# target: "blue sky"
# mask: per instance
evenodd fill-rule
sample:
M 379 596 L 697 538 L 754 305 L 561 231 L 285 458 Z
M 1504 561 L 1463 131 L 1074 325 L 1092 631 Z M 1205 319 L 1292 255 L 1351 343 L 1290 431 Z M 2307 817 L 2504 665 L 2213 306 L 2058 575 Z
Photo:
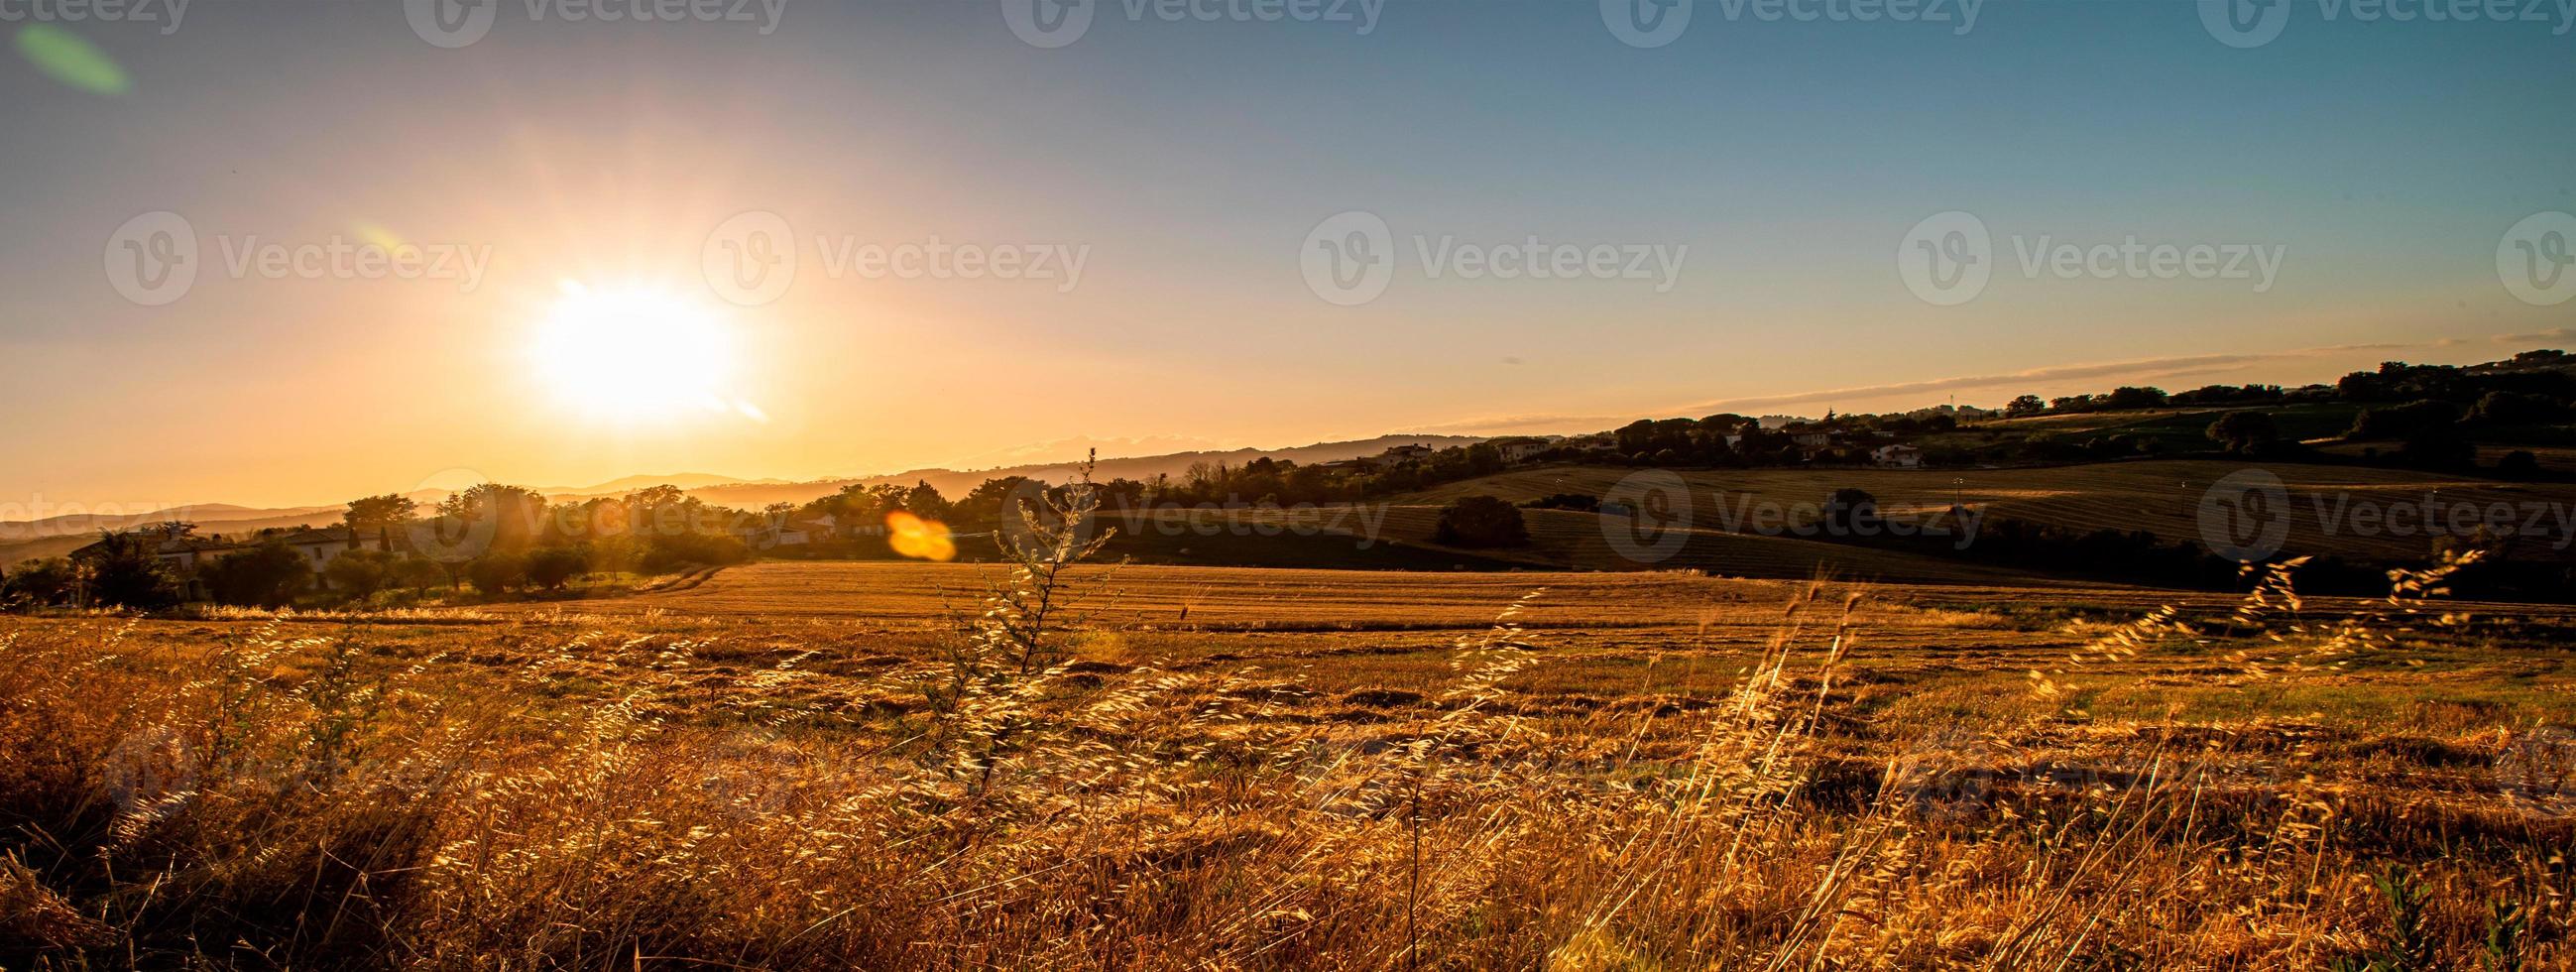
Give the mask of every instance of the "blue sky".
M 2314 381 L 2385 358 L 2472 362 L 2564 340 L 2570 306 L 2521 301 L 2498 282 L 2499 239 L 2533 213 L 2576 210 L 2576 129 L 2564 121 L 2576 41 L 2552 22 L 2395 22 L 2308 1 L 2269 44 L 2231 48 L 2182 0 L 1980 4 L 1972 30 L 1948 23 L 1766 20 L 1761 7 L 1697 0 L 1682 35 L 1659 48 L 1622 44 L 1595 2 L 1388 1 L 1367 33 L 1354 22 L 1243 22 L 1214 0 L 1175 20 L 1100 0 L 1078 41 L 1046 50 L 1013 34 L 1006 2 L 785 3 L 774 22 L 596 23 L 501 0 L 487 36 L 454 50 L 426 43 L 397 3 L 199 3 L 180 23 L 60 23 L 124 67 L 131 87 L 107 96 L 54 81 L 22 58 L 0 67 L 3 101 L 0 352 L 19 365 L 1 389 L 0 493 L 124 500 L 326 502 L 459 468 L 545 485 L 685 469 L 792 478 L 893 470 L 1074 437 L 1275 446 L 1393 431 L 1577 430 L 1599 420 L 1757 404 L 1768 410 L 1874 409 L 2085 390 L 2123 382 Z M 792 291 L 754 307 L 715 302 L 742 348 L 732 391 L 762 416 L 604 424 L 559 406 L 516 353 L 562 281 L 702 292 L 707 234 L 741 211 L 778 213 L 808 245 Z M 262 279 L 223 272 L 221 248 L 315 243 L 362 230 L 489 255 L 480 280 Z M 819 266 L 818 240 L 897 244 L 933 239 L 979 246 L 1085 247 L 1084 277 L 1069 291 L 1030 280 L 851 279 Z M 2187 246 L 2278 248 L 2275 280 L 2026 276 L 2015 248 L 2130 239 Z M 1624 247 L 1681 257 L 1671 280 L 1435 278 L 1418 256 L 1444 238 L 1473 246 Z M 181 213 L 208 250 L 208 273 L 174 303 L 138 306 L 101 272 L 110 239 L 140 213 Z M 1956 209 L 1991 230 L 1995 278 L 1968 302 L 1942 307 L 1908 292 L 1895 255 L 1919 220 Z M 1299 269 L 1309 230 L 1350 209 L 1375 214 L 1396 243 L 1392 282 L 1357 307 L 1321 300 Z M 1092 388 L 1034 408 L 1042 389 Z

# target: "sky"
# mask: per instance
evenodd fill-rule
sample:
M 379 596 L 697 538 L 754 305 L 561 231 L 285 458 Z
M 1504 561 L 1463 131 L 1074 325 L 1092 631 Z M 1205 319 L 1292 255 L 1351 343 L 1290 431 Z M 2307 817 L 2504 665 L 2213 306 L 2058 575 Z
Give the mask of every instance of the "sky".
M 1586 432 L 1645 416 L 1883 410 L 2159 384 L 2321 381 L 2389 359 L 2467 364 L 2576 341 L 2565 252 L 2576 209 L 2576 41 L 2563 6 L 2416 0 L 2056 0 L 1833 0 L 887 0 L 548 0 L 316 2 L 0 0 L 0 293 L 0 504 L 303 504 L 480 479 L 559 487 L 681 471 L 798 480 L 1045 455 L 1098 442 L 1112 453 L 1299 444 L 1398 433 Z

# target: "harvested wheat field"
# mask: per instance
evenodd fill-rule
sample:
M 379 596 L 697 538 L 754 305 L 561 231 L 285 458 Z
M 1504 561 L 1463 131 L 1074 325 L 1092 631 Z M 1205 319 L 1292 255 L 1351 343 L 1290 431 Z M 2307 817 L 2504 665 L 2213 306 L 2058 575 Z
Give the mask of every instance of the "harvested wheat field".
M 759 564 L 695 576 L 648 594 L 512 612 L 188 621 L 71 617 L 0 620 L 0 798 L 9 856 L 0 865 L 0 961 L 12 968 L 171 966 L 990 968 L 2320 968 L 2576 968 L 2565 846 L 2576 831 L 2576 680 L 2567 666 L 2576 610 L 2427 601 L 2301 601 L 2276 578 L 2252 601 L 2208 595 L 2166 611 L 2157 592 L 2118 588 L 1870 587 L 1647 574 L 1424 574 L 1057 565 L 873 563 Z

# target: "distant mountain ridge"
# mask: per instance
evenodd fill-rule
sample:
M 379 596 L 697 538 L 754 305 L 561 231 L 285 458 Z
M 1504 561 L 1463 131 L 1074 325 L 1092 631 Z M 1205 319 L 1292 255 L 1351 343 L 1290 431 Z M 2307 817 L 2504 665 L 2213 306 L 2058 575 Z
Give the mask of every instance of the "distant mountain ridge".
M 108 513 L 86 512 L 60 515 L 33 520 L 0 522 L 0 544 L 52 537 L 90 537 L 103 530 L 120 530 L 142 525 L 172 520 L 184 520 L 204 524 L 210 522 L 257 521 L 286 518 L 298 518 L 321 513 L 337 517 L 344 508 L 339 505 L 263 509 L 230 504 L 213 503 L 160 509 L 131 513 Z
M 778 502 L 801 503 L 832 494 L 850 485 L 908 485 L 925 481 L 947 497 L 957 498 L 986 480 L 1014 476 L 1057 482 L 1068 481 L 1079 473 L 1080 462 L 1050 462 L 970 470 L 926 468 L 885 475 L 795 483 L 739 483 L 687 489 L 687 493 L 709 503 L 752 510 Z M 1100 459 L 1093 475 L 1103 481 L 1122 478 L 1150 481 L 1158 476 L 1182 476 L 1193 465 L 1201 462 L 1240 465 L 1264 457 L 1306 465 L 1376 455 L 1399 445 L 1425 445 L 1440 449 L 1488 441 L 1489 437 L 1421 434 L 1396 434 L 1367 439 L 1276 449 L 1247 448 L 1230 450 L 1181 452 L 1150 456 Z M 584 499 L 597 494 L 564 494 L 555 498 Z
M 344 506 L 295 507 L 264 510 L 228 504 L 207 504 L 200 506 L 171 508 L 130 515 L 98 515 L 82 514 L 0 523 L 0 568 L 11 567 L 23 561 L 59 556 L 92 542 L 99 533 L 173 520 L 183 520 L 197 524 L 199 534 L 207 536 L 251 533 L 265 529 L 315 526 L 340 520 Z
M 751 479 L 706 473 L 677 473 L 666 475 L 633 475 L 583 487 L 534 487 L 538 492 L 550 495 L 621 495 L 657 485 L 670 485 L 686 490 L 730 486 L 791 485 L 794 481 L 771 478 Z

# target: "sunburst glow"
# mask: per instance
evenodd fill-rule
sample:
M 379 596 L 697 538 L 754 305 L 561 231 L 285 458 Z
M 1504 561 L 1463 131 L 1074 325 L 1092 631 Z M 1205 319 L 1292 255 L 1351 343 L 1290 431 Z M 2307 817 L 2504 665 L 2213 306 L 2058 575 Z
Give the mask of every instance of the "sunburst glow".
M 600 417 L 651 418 L 697 409 L 752 415 L 748 403 L 736 403 L 725 394 L 735 367 L 735 337 L 722 320 L 695 301 L 653 289 L 594 289 L 568 282 L 561 298 L 539 325 L 530 350 L 536 370 L 548 387 L 567 404 Z

